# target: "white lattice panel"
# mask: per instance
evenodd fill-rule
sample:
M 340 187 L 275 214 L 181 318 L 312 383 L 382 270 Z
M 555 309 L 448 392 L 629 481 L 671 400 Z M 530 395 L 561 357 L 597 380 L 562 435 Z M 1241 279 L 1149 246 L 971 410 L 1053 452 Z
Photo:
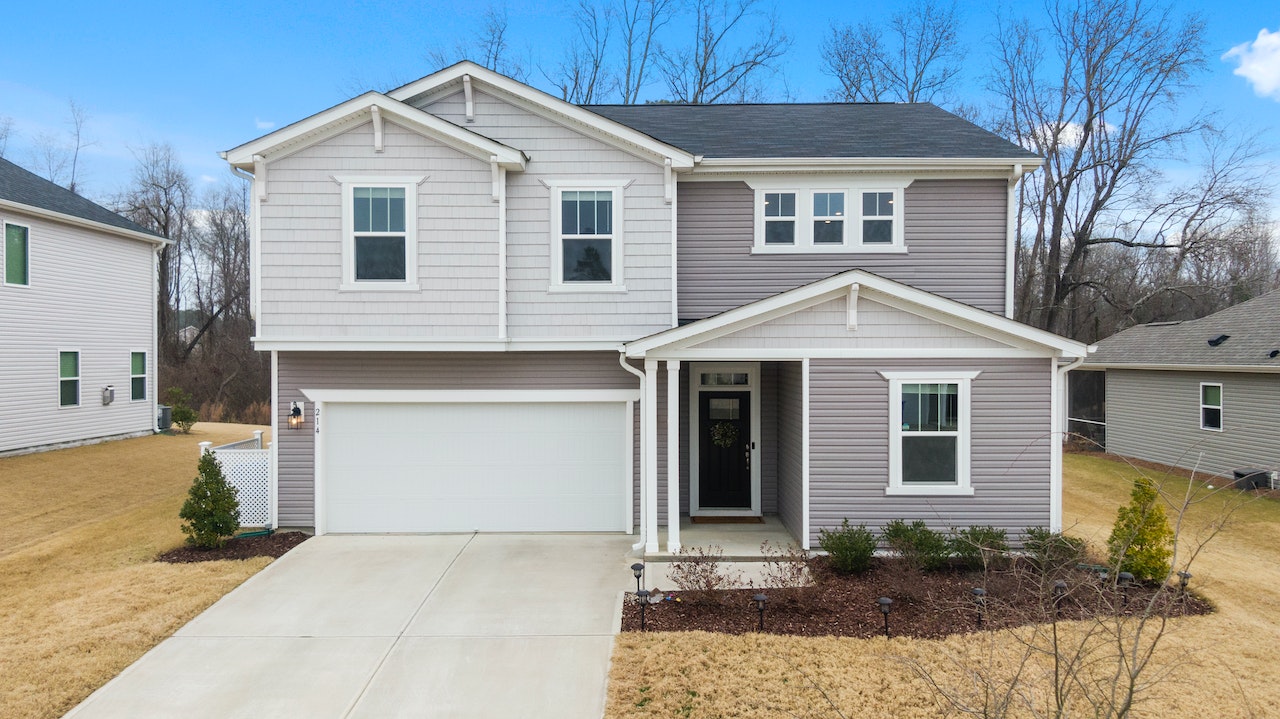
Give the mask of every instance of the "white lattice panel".
M 218 449 L 214 454 L 223 467 L 224 475 L 231 484 L 237 488 L 240 508 L 240 522 L 242 526 L 270 526 L 270 467 L 269 450 L 261 449 Z

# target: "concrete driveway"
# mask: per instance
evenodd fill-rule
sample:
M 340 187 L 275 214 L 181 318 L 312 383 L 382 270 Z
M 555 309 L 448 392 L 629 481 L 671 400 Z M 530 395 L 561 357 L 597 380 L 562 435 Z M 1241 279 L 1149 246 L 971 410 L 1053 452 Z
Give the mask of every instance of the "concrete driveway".
M 535 715 L 597 719 L 603 713 L 606 678 L 621 592 L 634 586 L 626 553 L 634 539 L 623 535 L 481 535 L 327 536 L 312 538 L 247 581 L 136 662 L 67 715 L 79 719 L 118 717 L 251 718 L 278 717 L 485 717 Z

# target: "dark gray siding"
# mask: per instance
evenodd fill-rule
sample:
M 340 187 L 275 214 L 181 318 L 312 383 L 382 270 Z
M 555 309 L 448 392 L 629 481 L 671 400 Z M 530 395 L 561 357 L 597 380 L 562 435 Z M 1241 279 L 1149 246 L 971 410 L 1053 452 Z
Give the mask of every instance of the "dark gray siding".
M 752 254 L 754 192 L 743 182 L 685 182 L 678 186 L 678 298 L 680 320 L 700 319 L 850 269 L 859 268 L 999 314 L 1004 312 L 1007 184 L 1001 180 L 918 180 L 905 189 L 904 223 L 907 254 Z
M 287 427 L 286 415 L 293 401 L 305 400 L 301 389 L 637 389 L 639 379 L 621 369 L 616 353 L 404 353 L 311 352 L 280 352 L 278 356 L 279 375 L 278 426 Z M 314 431 L 283 431 L 277 436 L 280 526 L 314 527 Z
M 779 400 L 777 408 L 778 468 L 777 505 L 780 519 L 793 536 L 800 537 L 804 527 L 803 500 L 803 364 L 796 362 L 780 364 L 777 371 Z
M 989 524 L 1016 533 L 1030 526 L 1049 526 L 1050 472 L 1051 363 L 1049 359 L 986 359 L 982 360 L 812 360 L 810 382 L 810 479 L 811 541 L 816 542 L 818 529 L 838 526 L 842 519 L 876 528 L 893 519 L 924 520 L 937 529 Z M 889 383 L 877 370 L 931 370 L 982 370 L 971 386 L 971 483 L 975 492 L 971 497 L 885 496 L 888 479 L 888 413 Z
M 1124 370 L 1108 369 L 1106 373 L 1106 450 L 1112 453 L 1219 475 L 1230 475 L 1234 469 L 1253 468 L 1280 471 L 1280 374 Z M 1202 382 L 1221 383 L 1223 396 L 1222 431 L 1200 429 L 1200 386 Z

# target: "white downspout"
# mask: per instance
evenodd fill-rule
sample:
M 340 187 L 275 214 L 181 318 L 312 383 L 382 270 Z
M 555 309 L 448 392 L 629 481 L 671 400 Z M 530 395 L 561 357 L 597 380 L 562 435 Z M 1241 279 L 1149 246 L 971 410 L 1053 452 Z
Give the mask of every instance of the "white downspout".
M 643 459 L 640 463 L 640 507 L 638 542 L 631 547 L 633 551 L 643 552 L 646 544 L 647 487 L 646 464 Z M 619 363 L 622 368 L 639 378 L 642 403 L 645 396 L 646 382 L 645 373 L 631 366 L 627 361 L 625 349 L 619 349 Z M 643 457 L 647 433 L 646 432 L 645 413 L 642 407 L 641 412 L 641 457 Z M 634 453 L 632 459 L 634 468 L 635 458 Z M 634 416 L 628 420 L 634 422 Z
M 165 245 L 157 244 L 153 249 L 151 333 L 150 370 L 149 374 L 152 386 L 151 397 L 151 410 L 153 433 L 160 433 L 158 410 L 160 386 L 159 377 L 158 332 L 159 290 L 158 277 L 161 253 Z
M 1055 366 L 1051 382 L 1051 463 L 1050 532 L 1062 532 L 1063 516 L 1063 505 L 1062 501 L 1063 487 L 1062 467 L 1063 463 L 1063 444 L 1065 440 L 1065 429 L 1063 425 L 1063 414 L 1066 373 L 1080 366 L 1086 359 L 1081 357 L 1065 365 Z

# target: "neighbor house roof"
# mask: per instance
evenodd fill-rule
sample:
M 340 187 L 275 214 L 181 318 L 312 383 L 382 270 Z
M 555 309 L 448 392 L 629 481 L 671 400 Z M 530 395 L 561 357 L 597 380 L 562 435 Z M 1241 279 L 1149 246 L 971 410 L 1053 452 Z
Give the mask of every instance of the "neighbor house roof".
M 23 206 L 71 218 L 148 236 L 162 241 L 160 236 L 121 216 L 71 191 L 45 179 L 7 160 L 0 158 L 0 203 Z
M 1095 368 L 1207 369 L 1226 368 L 1280 372 L 1280 289 L 1261 296 L 1199 319 L 1179 322 L 1158 322 L 1132 327 L 1098 343 L 1096 353 L 1091 356 L 1085 366 Z
M 584 108 L 694 154 L 715 158 L 791 158 L 998 159 L 1038 165 L 1039 156 L 929 103 L 814 103 L 810 104 L 732 104 L 692 105 L 686 104 L 588 105 Z

